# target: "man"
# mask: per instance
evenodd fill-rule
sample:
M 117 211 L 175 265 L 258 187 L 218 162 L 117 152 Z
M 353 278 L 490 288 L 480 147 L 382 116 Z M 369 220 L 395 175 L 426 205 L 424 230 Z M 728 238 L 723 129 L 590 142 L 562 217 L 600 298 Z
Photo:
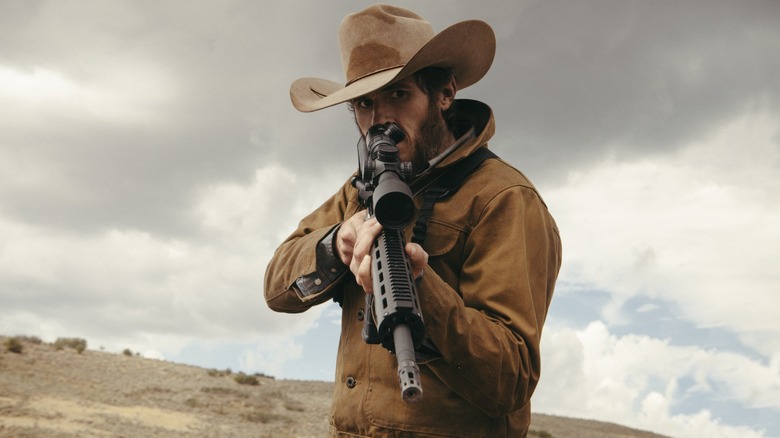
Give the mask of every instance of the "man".
M 561 244 L 557 227 L 537 191 L 524 175 L 496 157 L 483 161 L 450 196 L 434 203 L 423 244 L 406 244 L 424 320 L 427 352 L 418 356 L 424 397 L 413 405 L 401 399 L 395 358 L 379 345 L 369 345 L 362 340 L 365 294 L 372 291 L 370 247 L 382 228 L 375 219 L 368 219 L 358 200 L 358 191 L 347 181 L 336 194 L 300 222 L 298 229 L 278 248 L 265 274 L 265 300 L 272 310 L 298 313 L 334 298 L 342 305 L 342 320 L 330 430 L 333 436 L 396 436 L 525 437 L 530 423 L 530 399 L 539 378 L 541 332 L 561 262 Z M 409 10 L 377 4 L 345 18 L 339 34 L 346 85 L 310 77 L 293 82 L 290 99 L 298 110 L 308 112 L 347 102 L 362 136 L 374 125 L 395 122 L 406 135 L 398 144 L 400 160 L 412 162 L 416 176 L 410 184 L 418 209 L 425 191 L 450 169 L 484 147 L 495 132 L 491 109 L 481 102 L 455 99 L 456 92 L 480 80 L 490 67 L 495 51 L 494 31 L 483 21 L 460 22 L 435 35 L 429 23 Z M 406 230 L 407 242 L 412 234 L 412 224 Z

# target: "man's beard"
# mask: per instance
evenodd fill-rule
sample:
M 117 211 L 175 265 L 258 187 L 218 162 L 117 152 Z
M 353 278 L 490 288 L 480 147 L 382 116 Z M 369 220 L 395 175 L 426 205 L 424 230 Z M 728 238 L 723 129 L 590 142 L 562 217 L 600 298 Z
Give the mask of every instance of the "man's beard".
M 437 156 L 442 148 L 448 146 L 443 144 L 447 138 L 449 133 L 447 125 L 438 107 L 432 102 L 431 102 L 425 119 L 420 128 L 419 138 L 415 143 L 411 145 L 413 155 L 412 159 L 412 163 L 415 173 L 419 173 L 428 167 L 428 161 Z

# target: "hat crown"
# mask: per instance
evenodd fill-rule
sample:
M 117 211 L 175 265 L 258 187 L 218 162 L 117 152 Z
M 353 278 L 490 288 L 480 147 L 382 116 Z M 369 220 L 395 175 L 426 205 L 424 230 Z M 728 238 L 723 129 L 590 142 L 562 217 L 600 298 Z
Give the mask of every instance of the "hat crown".
M 398 7 L 386 5 L 374 5 L 362 11 L 348 15 L 343 21 L 339 31 L 339 36 L 342 64 L 347 85 L 359 79 L 381 71 L 403 66 L 427 43 L 435 36 L 430 23 L 411 11 Z

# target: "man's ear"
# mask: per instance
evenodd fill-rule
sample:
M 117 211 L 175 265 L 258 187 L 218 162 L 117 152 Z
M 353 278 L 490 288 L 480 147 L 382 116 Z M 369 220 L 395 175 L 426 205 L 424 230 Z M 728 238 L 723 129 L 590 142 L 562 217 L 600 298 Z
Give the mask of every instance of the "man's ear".
M 454 78 L 452 78 L 449 83 L 442 88 L 440 92 L 438 97 L 438 101 L 439 107 L 441 111 L 446 111 L 451 107 L 456 95 L 457 89 L 456 83 Z

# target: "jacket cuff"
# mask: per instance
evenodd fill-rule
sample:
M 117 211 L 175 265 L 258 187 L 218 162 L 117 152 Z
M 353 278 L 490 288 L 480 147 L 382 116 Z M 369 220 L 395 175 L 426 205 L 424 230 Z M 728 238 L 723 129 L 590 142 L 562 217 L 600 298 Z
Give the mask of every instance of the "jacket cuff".
M 329 231 L 316 245 L 316 271 L 299 277 L 295 282 L 296 289 L 302 299 L 306 301 L 323 292 L 330 286 L 336 282 L 346 271 L 347 267 L 338 256 L 335 246 L 335 237 L 342 224 L 338 224 Z

